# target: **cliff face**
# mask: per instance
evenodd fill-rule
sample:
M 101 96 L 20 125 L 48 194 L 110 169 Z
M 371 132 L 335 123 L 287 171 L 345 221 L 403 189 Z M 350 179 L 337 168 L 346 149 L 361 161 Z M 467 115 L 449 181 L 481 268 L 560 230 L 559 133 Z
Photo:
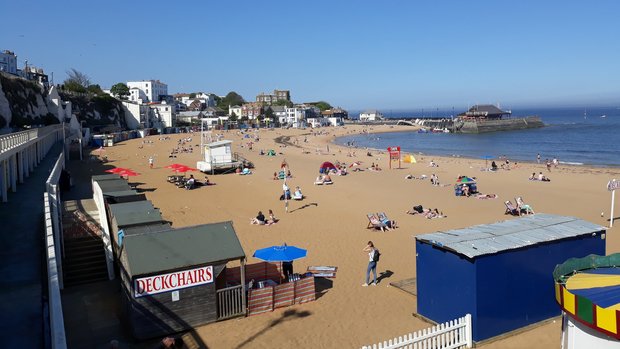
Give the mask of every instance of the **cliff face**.
M 46 92 L 38 84 L 0 72 L 0 129 L 7 127 L 15 129 L 19 129 L 25 126 L 58 124 L 64 119 L 69 119 L 74 113 L 80 122 L 85 121 L 85 126 L 93 126 L 112 125 L 122 127 L 126 127 L 125 115 L 121 102 L 110 96 L 75 95 L 68 93 L 57 93 L 55 86 Z

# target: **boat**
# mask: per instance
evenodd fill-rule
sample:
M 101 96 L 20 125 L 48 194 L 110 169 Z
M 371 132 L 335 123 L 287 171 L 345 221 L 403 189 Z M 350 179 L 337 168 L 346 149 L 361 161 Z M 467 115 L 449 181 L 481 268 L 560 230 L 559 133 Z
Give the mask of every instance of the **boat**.
M 481 133 L 524 129 L 539 128 L 545 126 L 539 116 L 512 117 L 512 111 L 505 111 L 493 105 L 475 105 L 465 112 L 458 115 L 454 120 L 451 131 L 455 133 Z
M 599 117 L 603 118 L 606 118 L 606 115 L 604 114 Z

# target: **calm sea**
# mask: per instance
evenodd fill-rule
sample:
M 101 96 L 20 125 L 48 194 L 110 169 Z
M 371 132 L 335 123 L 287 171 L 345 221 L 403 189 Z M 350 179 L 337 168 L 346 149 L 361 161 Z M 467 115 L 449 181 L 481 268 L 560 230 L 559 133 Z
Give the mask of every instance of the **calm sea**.
M 539 152 L 543 160 L 557 158 L 563 163 L 577 165 L 611 166 L 616 167 L 620 166 L 620 108 L 616 107 L 598 108 L 512 109 L 514 116 L 539 115 L 547 126 L 537 129 L 498 132 L 481 134 L 456 134 L 404 132 L 387 133 L 370 135 L 356 135 L 337 138 L 336 143 L 344 145 L 352 141 L 354 146 L 384 149 L 390 146 L 400 146 L 404 152 L 421 153 L 432 155 L 457 156 L 476 158 L 505 156 L 514 161 L 536 161 L 536 157 Z M 396 118 L 419 115 L 419 111 L 404 112 L 390 113 L 388 117 Z M 451 115 L 449 111 L 443 115 Z

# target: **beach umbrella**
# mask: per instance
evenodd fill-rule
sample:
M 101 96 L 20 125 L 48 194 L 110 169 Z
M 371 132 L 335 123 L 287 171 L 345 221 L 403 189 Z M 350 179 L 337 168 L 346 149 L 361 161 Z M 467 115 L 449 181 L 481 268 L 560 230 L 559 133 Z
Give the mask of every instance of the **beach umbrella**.
M 111 169 L 103 171 L 109 173 L 117 174 L 121 172 L 128 171 L 132 171 L 129 169 L 118 167 Z
M 137 176 L 140 174 L 128 169 L 124 169 L 124 170 L 116 173 L 120 175 L 120 176 L 124 176 L 128 177 L 133 176 Z
M 175 169 L 179 167 L 188 167 L 185 165 L 180 164 L 174 163 L 176 164 L 172 164 L 164 167 L 164 168 L 171 169 Z
M 485 155 L 481 157 L 481 158 L 485 160 L 485 168 L 488 168 L 488 160 L 494 159 L 494 156 L 490 155 Z
M 268 262 L 290 262 L 294 260 L 306 257 L 307 253 L 307 250 L 294 246 L 288 246 L 284 244 L 280 246 L 273 246 L 257 250 L 256 250 L 252 256 Z
M 457 181 L 457 183 L 474 183 L 475 181 L 475 180 L 471 178 L 466 176 L 461 176 Z
M 191 171 L 198 171 L 197 169 L 188 167 L 189 166 L 180 166 L 182 167 L 177 167 L 173 169 L 175 172 L 179 173 L 183 173 Z

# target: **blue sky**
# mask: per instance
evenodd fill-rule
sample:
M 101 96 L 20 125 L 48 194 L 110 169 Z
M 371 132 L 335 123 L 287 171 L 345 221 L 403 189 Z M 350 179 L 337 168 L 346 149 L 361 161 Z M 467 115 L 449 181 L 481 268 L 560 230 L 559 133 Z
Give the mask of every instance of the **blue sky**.
M 21 67 L 25 60 L 54 74 L 54 82 L 61 83 L 66 77 L 66 69 L 75 68 L 89 75 L 92 81 L 108 88 L 116 82 L 158 78 L 169 85 L 169 93 L 203 91 L 222 95 L 233 90 L 252 101 L 257 93 L 289 88 L 295 102 L 323 100 L 348 109 L 402 109 L 455 107 L 458 111 L 476 103 L 500 103 L 504 106 L 599 105 L 620 105 L 620 27 L 617 22 L 620 1 L 346 1 L 324 0 L 302 1 L 189 1 L 180 2 L 136 1 L 24 1 L 4 2 L 1 15 L 0 49 L 15 50 Z

